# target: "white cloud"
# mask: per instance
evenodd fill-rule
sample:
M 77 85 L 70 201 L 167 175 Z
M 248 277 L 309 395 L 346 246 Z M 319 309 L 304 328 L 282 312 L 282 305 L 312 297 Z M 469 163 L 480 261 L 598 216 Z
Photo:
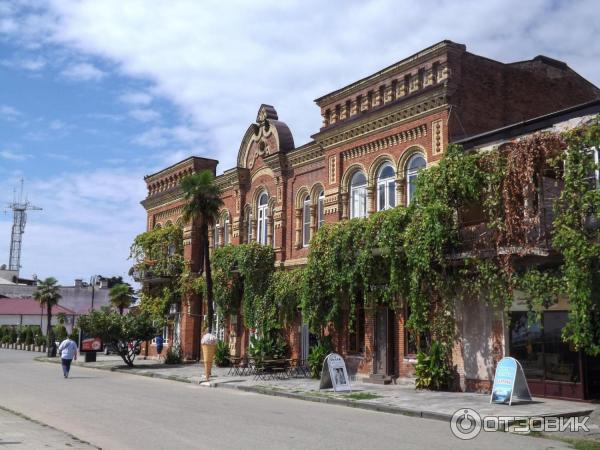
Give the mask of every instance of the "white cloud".
M 147 122 L 154 121 L 160 118 L 161 114 L 157 111 L 153 109 L 145 109 L 137 108 L 129 111 L 129 115 L 135 119 L 141 122 Z
M 8 105 L 0 105 L 0 119 L 5 119 L 3 120 L 11 121 L 16 120 L 16 118 L 22 115 L 20 111 L 13 107 Z
M 64 129 L 66 126 L 66 125 L 63 121 L 59 120 L 54 120 L 50 122 L 49 127 L 51 130 L 56 131 Z
M 136 106 L 147 106 L 152 102 L 153 98 L 151 95 L 145 92 L 128 92 L 119 96 L 119 100 L 124 103 Z
M 29 71 L 36 72 L 42 70 L 46 66 L 47 62 L 44 58 L 38 57 L 33 58 L 27 58 L 5 59 L 0 61 L 0 64 L 6 67 L 17 69 L 24 69 Z
M 199 145 L 206 140 L 207 136 L 201 132 L 189 126 L 180 126 L 170 127 L 160 127 L 156 126 L 134 137 L 132 142 L 145 147 L 154 148 L 164 147 L 168 145 L 174 145 L 185 144 L 191 147 Z
M 27 159 L 31 157 L 31 155 L 22 152 L 9 150 L 5 149 L 6 150 L 0 150 L 0 157 L 6 159 L 6 160 L 17 161 L 22 161 Z
M 240 140 L 261 103 L 272 103 L 293 131 L 297 146 L 303 143 L 320 127 L 319 113 L 312 99 L 367 75 L 442 39 L 464 42 L 472 52 L 506 61 L 530 58 L 540 53 L 563 60 L 596 83 L 600 82 L 600 41 L 597 37 L 596 1 L 548 2 L 543 0 L 443 1 L 402 2 L 378 0 L 369 2 L 345 2 L 343 9 L 335 2 L 325 3 L 314 0 L 283 2 L 272 0 L 256 3 L 243 0 L 224 2 L 219 0 L 155 2 L 149 9 L 145 0 L 131 0 L 124 4 L 121 0 L 83 1 L 50 0 L 46 12 L 35 9 L 28 19 L 18 19 L 19 33 L 35 44 L 51 42 L 88 57 L 95 56 L 113 63 L 122 74 L 150 83 L 152 95 L 169 99 L 179 107 L 188 126 L 208 139 L 205 149 L 207 156 L 219 156 L 222 170 L 233 166 Z M 125 93 L 120 100 L 146 107 L 152 99 L 146 95 Z
M 61 73 L 65 78 L 75 81 L 98 81 L 102 79 L 106 74 L 102 71 L 93 65 L 89 63 L 77 63 L 70 66 L 64 69 Z
M 22 256 L 23 276 L 29 276 L 33 273 L 43 276 L 55 276 L 63 283 L 71 282 L 77 276 L 85 277 L 95 273 L 110 275 L 126 275 L 131 262 L 127 260 L 129 247 L 134 236 L 145 229 L 145 213 L 139 201 L 145 197 L 146 191 L 143 179 L 145 169 L 117 169 L 113 168 L 61 173 L 47 179 L 27 179 L 25 188 L 32 203 L 44 209 L 30 214 L 24 239 Z M 1 216 L 0 221 L 0 236 L 9 236 L 11 217 Z M 5 178 L 0 184 L 2 192 L 10 192 L 16 180 Z M 0 249 L 0 260 L 7 260 L 4 249 Z

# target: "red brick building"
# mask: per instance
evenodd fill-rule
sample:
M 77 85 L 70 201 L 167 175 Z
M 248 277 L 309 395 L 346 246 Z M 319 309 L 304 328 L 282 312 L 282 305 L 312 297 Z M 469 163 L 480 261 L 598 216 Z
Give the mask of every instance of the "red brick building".
M 469 53 L 464 45 L 442 41 L 371 75 L 316 99 L 323 121 L 322 126 L 307 143 L 296 145 L 290 127 L 280 119 L 273 105 L 261 105 L 254 123 L 250 125 L 241 140 L 236 167 L 224 170 L 216 179 L 223 191 L 224 207 L 218 224 L 211 234 L 212 245 L 237 244 L 252 241 L 274 246 L 278 266 L 291 267 L 305 264 L 311 237 L 321 225 L 355 217 L 364 217 L 378 210 L 409 204 L 418 171 L 440 159 L 448 143 L 453 142 L 600 98 L 600 91 L 562 62 L 542 56 L 530 60 L 506 64 Z M 380 377 L 411 375 L 414 362 L 413 350 L 405 338 L 404 313 L 381 309 L 371 313 L 360 312 L 357 333 L 340 332 L 336 337 L 336 349 L 346 356 L 348 365 L 364 375 L 376 374 Z M 177 182 L 187 174 L 206 169 L 217 172 L 217 161 L 198 157 L 190 158 L 147 177 L 148 197 L 142 202 L 148 213 L 147 229 L 180 220 L 184 202 Z M 198 358 L 201 315 L 200 305 L 191 301 L 188 310 L 179 312 L 177 325 L 184 354 L 187 359 Z M 248 334 L 238 317 L 226 319 L 226 334 L 235 337 L 235 352 L 243 353 L 248 343 Z M 200 267 L 197 231 L 187 226 L 184 230 L 185 256 L 195 269 Z M 306 354 L 306 329 L 299 325 L 291 331 L 290 338 L 295 354 Z M 502 335 L 502 325 L 492 320 L 489 332 Z M 468 381 L 463 372 L 464 387 L 479 387 L 479 379 Z

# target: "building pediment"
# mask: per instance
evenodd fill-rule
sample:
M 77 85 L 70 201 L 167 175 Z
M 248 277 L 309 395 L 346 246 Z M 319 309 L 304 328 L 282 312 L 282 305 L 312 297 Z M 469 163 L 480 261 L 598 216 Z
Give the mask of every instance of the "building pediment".
M 285 153 L 295 148 L 294 145 L 293 137 L 289 128 L 285 123 L 279 120 L 276 110 L 273 106 L 263 104 L 259 109 L 255 123 L 251 124 L 243 137 L 238 154 L 238 167 L 245 168 L 251 170 L 264 164 L 258 164 L 259 158 L 261 160 L 278 153 Z

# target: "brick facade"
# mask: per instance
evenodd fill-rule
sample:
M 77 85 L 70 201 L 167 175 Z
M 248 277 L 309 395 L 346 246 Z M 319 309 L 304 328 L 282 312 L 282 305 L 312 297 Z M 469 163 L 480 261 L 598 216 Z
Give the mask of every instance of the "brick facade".
M 223 192 L 224 207 L 217 228 L 210 233 L 211 245 L 222 245 L 226 241 L 235 245 L 264 236 L 263 240 L 275 248 L 277 266 L 292 267 L 305 264 L 310 247 L 303 245 L 303 201 L 308 197 L 310 216 L 308 222 L 312 236 L 319 226 L 319 194 L 323 196 L 323 222 L 332 223 L 351 217 L 350 181 L 355 173 L 362 171 L 366 179 L 366 210 L 369 215 L 377 210 L 377 174 L 383 164 L 390 164 L 395 172 L 395 205 L 407 205 L 407 164 L 413 154 L 421 154 L 428 165 L 437 163 L 449 142 L 598 98 L 599 90 L 561 62 L 540 56 L 528 61 L 506 64 L 469 53 L 464 45 L 443 41 L 365 78 L 315 100 L 323 119 L 323 125 L 308 143 L 296 147 L 289 127 L 280 120 L 273 106 L 261 105 L 256 118 L 242 137 L 236 167 L 225 171 L 216 178 Z M 205 169 L 216 171 L 217 161 L 193 157 L 146 178 L 149 192 L 143 203 L 148 212 L 148 230 L 157 225 L 180 220 L 182 201 L 178 180 L 185 174 Z M 365 311 L 364 354 L 349 354 L 347 322 L 332 335 L 337 350 L 348 357 L 348 364 L 364 375 L 373 373 L 377 341 L 375 311 Z M 407 355 L 404 324 L 406 314 L 390 312 L 387 348 L 392 352 L 387 374 L 394 376 L 413 376 L 415 358 Z M 181 342 L 186 359 L 197 359 L 202 312 L 197 299 L 184 299 L 181 311 Z M 459 343 L 454 354 L 461 376 L 462 388 L 486 386 L 489 376 L 471 368 L 465 360 L 464 349 Z M 248 343 L 248 330 L 243 329 L 241 316 L 226 319 L 225 338 L 230 338 L 236 355 L 243 354 Z M 492 348 L 488 365 L 504 353 L 503 325 L 492 317 L 485 345 Z M 192 229 L 186 229 L 185 257 L 197 263 L 200 244 Z M 295 355 L 300 355 L 300 318 L 289 330 L 288 340 Z M 259 203 L 262 193 L 266 193 L 266 227 L 262 229 Z

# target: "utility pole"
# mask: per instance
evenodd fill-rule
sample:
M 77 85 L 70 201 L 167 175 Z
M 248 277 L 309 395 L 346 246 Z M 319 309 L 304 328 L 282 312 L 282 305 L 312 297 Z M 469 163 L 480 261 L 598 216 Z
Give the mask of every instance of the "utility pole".
M 24 198 L 23 189 L 24 182 L 21 178 L 20 185 L 20 192 L 18 197 L 15 188 L 13 198 L 13 202 L 7 206 L 13 211 L 13 223 L 11 237 L 11 241 L 9 257 L 9 265 L 8 270 L 17 272 L 17 277 L 21 267 L 20 262 L 22 246 L 22 237 L 24 233 L 27 217 L 27 210 L 36 211 L 42 210 L 42 208 L 31 205 L 26 196 Z

